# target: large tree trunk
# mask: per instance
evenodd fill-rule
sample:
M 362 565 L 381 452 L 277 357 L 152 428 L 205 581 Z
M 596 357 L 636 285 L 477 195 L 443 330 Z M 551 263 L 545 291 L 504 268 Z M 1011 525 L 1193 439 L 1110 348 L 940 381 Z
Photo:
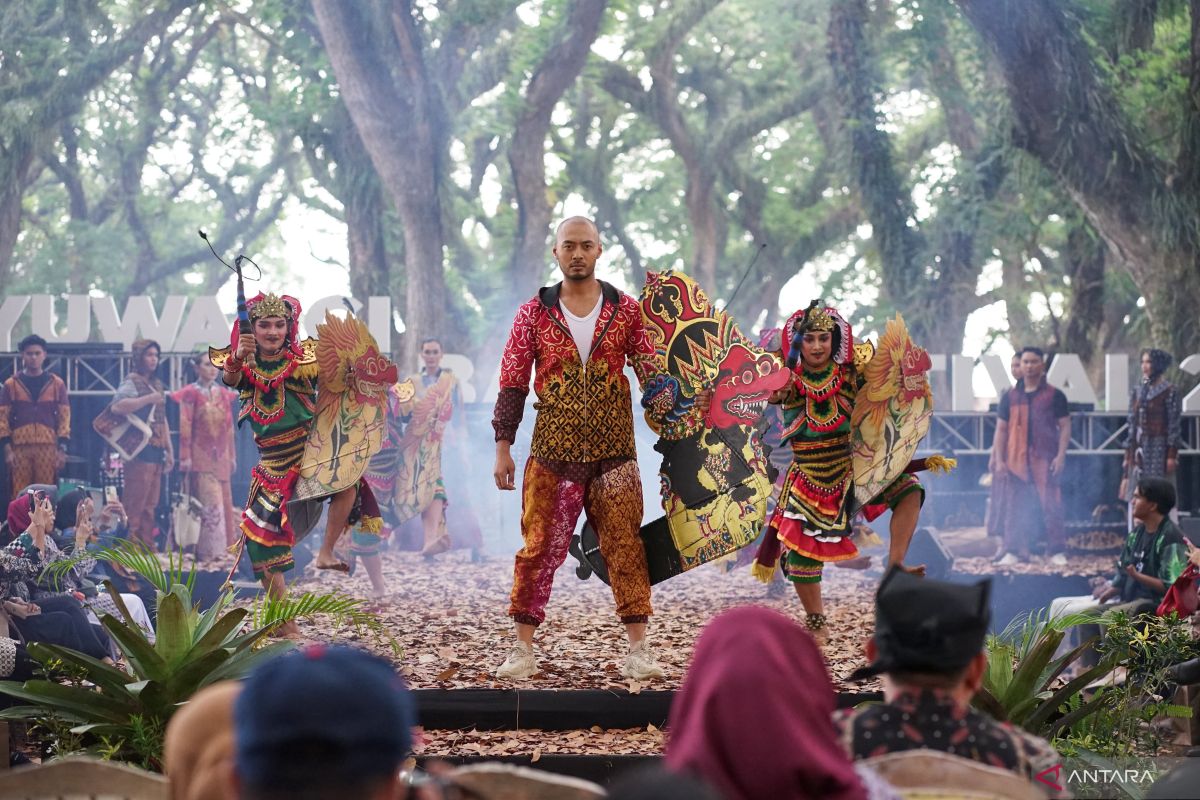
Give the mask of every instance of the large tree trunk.
M 1197 193 L 1188 174 L 1174 175 L 1175 170 L 1152 153 L 1126 119 L 1110 89 L 1100 77 L 1078 21 L 1060 0 L 957 0 L 968 20 L 992 49 L 1003 71 L 1015 119 L 1016 143 L 1041 161 L 1060 181 L 1144 293 L 1155 343 L 1184 354 L 1200 350 L 1200 330 L 1195 309 L 1200 308 L 1200 265 L 1198 259 Z M 1196 118 L 1196 109 L 1189 109 L 1189 124 Z
M 563 94 L 576 80 L 586 62 L 591 46 L 599 32 L 607 0 L 575 0 L 558 36 L 535 70 L 526 89 L 524 104 L 507 151 L 517 203 L 517 230 L 510 263 L 514 299 L 529 294 L 541 285 L 547 258 L 547 246 L 552 210 L 547 193 L 545 170 L 545 144 L 554 108 Z
M 828 35 L 829 58 L 835 77 L 834 82 L 842 110 L 855 187 L 861 197 L 882 265 L 884 290 L 897 308 L 905 311 L 923 273 L 920 261 L 922 248 L 919 236 L 912 224 L 915 214 L 911 199 L 896 170 L 889 136 L 881 127 L 875 100 L 879 80 L 866 39 L 867 0 L 837 0 L 831 8 Z M 910 315 L 909 324 L 919 330 L 924 323 Z
M 7 165 L 8 173 L 0 184 L 0 284 L 8 284 L 10 279 L 12 257 L 21 228 L 22 200 L 24 192 L 29 182 L 34 157 L 32 145 L 26 145 L 20 153 L 10 153 Z
M 701 286 L 711 287 L 710 291 L 717 291 L 718 286 L 716 276 L 717 269 L 722 253 L 721 219 L 718 213 L 715 191 L 716 176 L 712 165 L 699 158 L 695 158 L 685 165 L 687 180 L 685 192 L 685 202 L 690 223 L 691 269 Z
M 444 147 L 449 137 L 440 100 L 426 70 L 423 49 L 409 0 L 398 0 L 385 11 L 375 3 L 345 3 L 338 0 L 313 0 L 315 17 L 349 114 L 401 220 L 405 252 L 406 294 L 403 313 L 406 329 L 398 359 L 403 363 L 415 363 L 419 339 L 426 336 L 446 337 L 448 349 L 461 346 L 467 340 L 461 320 L 446 311 L 449 307 L 445 280 L 441 200 Z
M 1069 231 L 1064 256 L 1065 271 L 1072 281 L 1071 302 L 1068 310 L 1066 327 L 1062 334 L 1061 349 L 1079 355 L 1093 379 L 1099 377 L 1103 370 L 1102 343 L 1097 335 L 1099 324 L 1103 317 L 1105 301 L 1104 291 L 1105 251 L 1103 244 L 1089 227 L 1082 224 L 1075 226 Z

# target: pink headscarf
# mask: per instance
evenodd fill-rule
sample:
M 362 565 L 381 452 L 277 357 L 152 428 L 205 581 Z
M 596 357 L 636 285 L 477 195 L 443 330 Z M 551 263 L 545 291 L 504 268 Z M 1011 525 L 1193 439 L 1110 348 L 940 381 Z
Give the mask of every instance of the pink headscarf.
M 32 495 L 25 493 L 9 503 L 7 513 L 7 524 L 10 537 L 15 538 L 28 529 L 31 521 Z
M 731 610 L 716 617 L 700 635 L 691 665 L 670 712 L 666 764 L 670 770 L 694 774 L 710 784 L 729 800 L 828 798 L 832 800 L 865 800 L 867 793 L 839 742 L 831 717 L 836 697 L 821 654 L 809 634 L 793 621 L 767 608 L 748 606 Z

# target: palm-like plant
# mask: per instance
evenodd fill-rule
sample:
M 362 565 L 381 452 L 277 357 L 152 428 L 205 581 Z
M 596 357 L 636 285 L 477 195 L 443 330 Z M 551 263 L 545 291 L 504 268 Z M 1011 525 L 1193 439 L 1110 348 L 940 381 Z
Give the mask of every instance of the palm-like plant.
M 1102 693 L 1083 702 L 1072 702 L 1087 686 L 1112 672 L 1121 657 L 1119 653 L 1109 653 L 1095 665 L 1055 688 L 1055 684 L 1068 668 L 1096 643 L 1095 636 L 1061 656 L 1054 657 L 1069 627 L 1097 622 L 1097 614 L 1085 613 L 1050 619 L 1042 612 L 1031 612 L 1027 617 L 1014 619 L 1001 634 L 988 637 L 988 664 L 982 688 L 975 697 L 974 705 L 998 719 L 1015 724 L 1034 734 L 1051 738 L 1058 732 L 1100 710 L 1106 701 Z
M 387 643 L 398 653 L 396 642 L 384 631 L 380 618 L 360 608 L 364 601 L 339 594 L 303 594 L 284 600 L 261 600 L 253 610 L 234 605 L 235 593 L 226 590 L 211 607 L 201 611 L 193 602 L 194 573 L 184 574 L 184 560 L 171 555 L 165 570 L 156 554 L 139 545 L 125 542 L 87 554 L 142 575 L 156 587 L 157 617 L 153 640 L 136 624 L 111 582 L 104 583 L 122 616 L 120 620 L 104 613 L 100 621 L 125 659 L 126 670 L 62 646 L 35 642 L 29 646 L 30 655 L 41 664 L 47 677 L 23 683 L 0 681 L 0 691 L 29 704 L 0 711 L 0 718 L 45 721 L 53 729 L 64 730 L 64 722 L 85 747 L 110 758 L 132 761 L 146 768 L 161 769 L 162 740 L 160 734 L 179 705 L 205 686 L 224 680 L 241 678 L 256 664 L 294 646 L 288 641 L 267 642 L 268 635 L 286 621 L 316 616 L 328 616 L 351 625 Z M 69 558 L 51 566 L 53 572 L 64 572 L 75 565 Z

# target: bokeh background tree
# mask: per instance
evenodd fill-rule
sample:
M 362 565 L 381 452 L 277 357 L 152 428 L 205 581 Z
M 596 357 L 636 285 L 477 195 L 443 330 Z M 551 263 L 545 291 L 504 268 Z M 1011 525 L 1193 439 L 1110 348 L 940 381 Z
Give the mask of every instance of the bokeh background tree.
M 430 0 L 149 2 L 27 0 L 0 9 L 0 284 L 5 292 L 142 294 L 213 293 L 229 279 L 194 233 L 206 227 L 221 253 L 246 252 L 266 267 L 268 282 L 301 293 L 314 271 L 342 270 L 354 295 L 389 294 L 407 329 L 390 344 L 405 358 L 425 334 L 475 358 L 485 381 L 515 304 L 554 277 L 548 250 L 553 219 L 579 210 L 598 217 L 608 250 L 605 276 L 636 292 L 646 268 L 686 268 L 751 329 L 777 325 L 792 307 L 819 295 L 850 310 L 865 333 L 899 310 L 921 340 L 944 352 L 997 350 L 1028 343 L 1075 352 L 1096 372 L 1103 352 L 1155 344 L 1181 355 L 1200 351 L 1200 0 L 788 0 Z M 331 256 L 286 264 L 283 240 L 305 234 L 314 215 L 344 238 Z

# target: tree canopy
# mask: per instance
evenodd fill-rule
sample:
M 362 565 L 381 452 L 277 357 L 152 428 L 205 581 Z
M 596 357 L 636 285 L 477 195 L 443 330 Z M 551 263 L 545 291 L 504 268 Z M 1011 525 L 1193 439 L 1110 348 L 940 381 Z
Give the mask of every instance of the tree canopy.
M 606 275 L 636 291 L 646 269 L 685 268 L 751 329 L 779 324 L 791 308 L 819 296 L 852 310 L 855 323 L 870 332 L 897 310 L 931 350 L 959 352 L 970 327 L 984 348 L 1031 343 L 1078 353 L 1095 369 L 1101 352 L 1155 344 L 1182 356 L 1200 350 L 1200 0 L 957 0 L 954 5 L 907 0 L 389 0 L 223 3 L 28 0 L 0 10 L 0 279 L 6 292 L 142 294 L 212 293 L 230 277 L 194 233 L 208 228 L 220 253 L 245 252 L 267 267 L 281 258 L 279 229 L 304 208 L 344 230 L 350 283 L 356 295 L 390 294 L 409 331 L 390 344 L 408 354 L 421 335 L 437 334 L 454 350 L 492 361 L 516 304 L 553 277 L 549 249 L 554 218 L 582 210 L 597 217 L 607 248 Z

